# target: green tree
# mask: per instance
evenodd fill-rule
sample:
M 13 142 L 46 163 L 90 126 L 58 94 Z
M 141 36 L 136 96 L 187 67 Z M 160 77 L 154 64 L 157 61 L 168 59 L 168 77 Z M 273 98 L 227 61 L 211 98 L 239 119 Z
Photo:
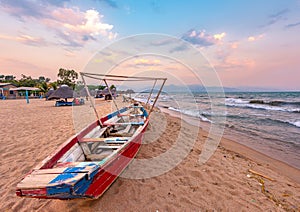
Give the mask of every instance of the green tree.
M 57 80 L 59 86 L 60 85 L 65 84 L 73 88 L 74 90 L 76 81 L 78 78 L 78 73 L 76 71 L 72 70 L 70 70 L 61 68 L 60 67 L 59 72 L 57 76 L 61 79 Z
M 98 86 L 96 85 L 87 85 L 88 89 L 90 90 L 94 90 L 98 89 Z
M 112 84 L 110 87 L 110 91 L 111 90 L 116 88 L 116 86 Z
M 103 90 L 107 87 L 103 85 L 99 85 L 98 88 L 99 90 Z
M 40 76 L 38 79 L 39 82 L 45 82 L 45 77 L 44 76 Z
M 48 92 L 49 89 L 47 83 L 45 82 L 41 82 L 38 87 L 39 87 L 39 88 L 44 94 Z
M 57 82 L 51 82 L 50 84 L 50 88 L 51 87 L 55 90 L 56 90 L 58 86 Z
M 33 87 L 38 86 L 38 80 L 34 79 L 33 80 L 31 76 L 27 76 L 23 74 L 21 74 L 22 78 L 20 79 L 18 85 L 19 83 L 19 86 L 29 87 Z
M 5 79 L 5 81 L 9 82 L 14 81 L 14 80 L 16 77 L 12 75 L 6 75 L 4 79 Z
M 50 78 L 46 78 L 45 81 L 47 83 L 49 83 L 51 79 Z

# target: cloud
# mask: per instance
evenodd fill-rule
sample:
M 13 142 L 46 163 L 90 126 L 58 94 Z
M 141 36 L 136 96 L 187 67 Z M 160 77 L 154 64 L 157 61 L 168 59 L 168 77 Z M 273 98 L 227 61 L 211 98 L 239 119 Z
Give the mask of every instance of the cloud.
M 36 46 L 46 46 L 47 44 L 47 43 L 43 38 L 39 37 L 34 37 L 29 35 L 23 34 L 19 36 L 12 36 L 1 34 L 0 35 L 0 39 L 9 40 L 20 42 L 27 45 Z
M 300 25 L 300 22 L 296 22 L 296 23 L 289 24 L 284 27 L 286 28 L 292 28 L 296 27 Z
M 43 2 L 45 4 L 59 6 L 63 6 L 66 2 L 70 2 L 70 0 L 41 0 L 41 2 Z
M 213 35 L 207 34 L 204 30 L 200 31 L 197 31 L 193 29 L 185 33 L 184 34 L 181 38 L 186 41 L 194 45 L 205 47 L 207 46 L 211 46 L 216 44 L 224 38 L 226 34 L 225 32 L 218 34 Z
M 183 45 L 185 44 L 175 47 L 168 52 L 172 53 L 177 52 L 184 51 L 188 49 L 187 45 Z
M 80 11 L 74 14 L 75 17 L 80 19 L 82 21 L 79 23 L 67 23 L 61 22 L 61 25 L 64 29 L 73 34 L 77 34 L 83 36 L 81 37 L 86 37 L 88 34 L 88 37 L 92 37 L 100 34 L 104 36 L 107 36 L 109 31 L 113 28 L 113 25 L 106 24 L 101 22 L 102 15 L 100 15 L 98 11 L 94 10 L 88 10 L 84 13 L 80 12 Z M 58 20 L 61 21 L 63 20 Z
M 285 20 L 286 18 L 286 14 L 289 13 L 289 9 L 285 8 L 287 9 L 284 9 L 276 13 L 272 14 L 267 18 L 269 18 L 268 22 L 264 25 L 260 26 L 262 27 L 265 27 L 273 25 L 282 20 Z
M 110 0 L 96 0 L 94 1 L 103 2 L 107 5 L 113 8 L 118 8 L 118 5 L 116 1 Z
M 134 64 L 137 66 L 159 66 L 161 63 L 161 61 L 157 59 L 153 59 L 153 60 L 141 58 L 140 59 L 136 59 L 134 60 Z
M 280 18 L 284 15 L 289 12 L 289 9 L 286 8 L 274 14 L 271 14 L 270 17 L 273 18 Z
M 230 48 L 233 49 L 237 49 L 239 45 L 239 42 L 233 42 L 231 43 L 230 44 Z
M 247 58 L 246 58 L 228 57 L 230 56 L 226 57 L 225 57 L 223 61 L 219 63 L 214 64 L 215 69 L 218 71 L 225 70 L 237 70 L 235 69 L 241 70 L 245 69 L 252 68 L 256 65 L 256 63 L 253 59 Z
M 248 39 L 249 42 L 252 42 L 260 40 L 264 37 L 266 36 L 263 34 L 261 34 L 257 36 L 249 36 Z
M 32 1 L 20 0 L 16 1 L 6 0 L 2 0 L 1 2 L 1 6 L 4 11 L 23 20 L 23 17 L 30 17 L 39 18 L 44 16 L 45 15 L 40 4 L 35 3 L 37 2 Z
M 217 40 L 222 40 L 226 35 L 226 34 L 224 31 L 223 33 L 217 34 L 216 33 L 213 37 Z
M 69 8 L 64 6 L 70 0 L 65 0 L 61 1 L 57 0 L 43 0 L 39 1 L 17 0 L 19 1 L 1 0 L 1 9 L 25 22 L 37 23 L 48 28 L 48 29 L 52 31 L 61 39 L 60 43 L 65 46 L 80 47 L 85 45 L 89 41 L 97 40 L 97 37 L 101 36 L 109 39 L 113 39 L 118 35 L 112 32 L 113 25 L 102 22 L 103 15 L 94 9 L 83 11 L 76 7 Z

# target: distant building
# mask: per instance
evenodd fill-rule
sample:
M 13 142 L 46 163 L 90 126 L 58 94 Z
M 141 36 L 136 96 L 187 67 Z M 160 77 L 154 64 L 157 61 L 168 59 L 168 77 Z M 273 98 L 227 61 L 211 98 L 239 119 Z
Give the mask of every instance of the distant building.
M 17 88 L 16 86 L 11 83 L 0 83 L 0 98 L 1 100 L 4 95 L 6 97 L 4 98 L 12 99 L 16 98 L 16 93 L 12 90 L 9 89 Z
M 9 89 L 10 93 L 13 93 L 14 97 L 14 98 L 19 99 L 25 98 L 25 93 L 27 90 L 29 94 L 29 98 L 39 98 L 41 94 L 39 88 L 31 87 L 14 87 L 16 88 L 11 88 Z
M 25 92 L 26 90 L 30 92 L 30 98 L 36 98 L 40 96 L 40 90 L 39 88 L 29 87 L 17 87 L 11 83 L 0 83 L 0 99 L 3 99 L 3 97 L 7 99 L 16 99 L 25 98 Z

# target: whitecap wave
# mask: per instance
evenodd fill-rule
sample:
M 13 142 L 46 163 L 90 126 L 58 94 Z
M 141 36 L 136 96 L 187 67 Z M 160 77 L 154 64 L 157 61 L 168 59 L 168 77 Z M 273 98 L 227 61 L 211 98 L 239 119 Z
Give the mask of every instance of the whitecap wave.
M 291 124 L 295 126 L 300 128 L 300 121 L 297 121 L 293 122 L 288 122 Z
M 184 109 L 180 109 L 172 107 L 169 107 L 168 109 L 173 111 L 178 112 L 182 114 L 190 116 L 199 118 L 203 121 L 205 122 L 209 122 L 212 123 L 212 121 L 207 118 L 199 113 L 199 111 L 188 110 Z
M 254 103 L 250 103 L 250 101 L 240 99 L 230 98 L 229 98 L 225 100 L 225 102 L 226 106 L 235 107 L 244 107 L 258 109 L 274 111 L 291 112 L 296 113 L 300 113 L 300 108 L 282 107 L 278 106 L 274 106 L 266 104 Z

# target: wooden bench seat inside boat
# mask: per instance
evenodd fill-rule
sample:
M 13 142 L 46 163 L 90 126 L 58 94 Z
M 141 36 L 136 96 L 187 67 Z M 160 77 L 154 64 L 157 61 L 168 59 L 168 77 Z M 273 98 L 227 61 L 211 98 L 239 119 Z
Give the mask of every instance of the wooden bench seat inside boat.
M 111 122 L 106 124 L 107 126 L 118 125 L 144 125 L 144 121 L 139 121 L 141 122 Z
M 86 156 L 86 160 L 89 161 L 100 161 L 107 157 L 108 156 L 113 153 L 113 150 L 111 149 L 106 150 L 103 151 L 99 154 L 87 154 Z
M 90 132 L 83 137 L 86 138 L 98 138 L 102 136 L 108 129 L 107 127 L 100 128 L 102 127 L 98 126 L 96 127 Z
M 130 139 L 127 137 L 110 137 L 106 138 L 82 138 L 80 141 L 80 143 L 89 142 L 100 142 L 109 144 L 110 143 L 124 143 L 128 141 Z

